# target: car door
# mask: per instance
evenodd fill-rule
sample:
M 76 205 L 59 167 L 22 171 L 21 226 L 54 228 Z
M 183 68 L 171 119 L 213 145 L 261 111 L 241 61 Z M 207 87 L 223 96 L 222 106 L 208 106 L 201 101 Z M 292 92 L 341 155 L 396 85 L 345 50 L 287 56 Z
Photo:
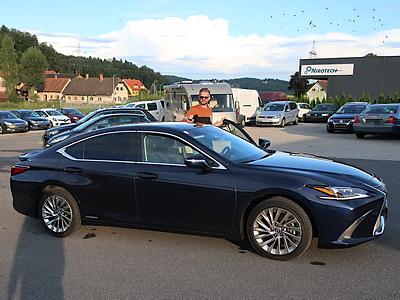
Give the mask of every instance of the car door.
M 230 233 L 236 205 L 235 188 L 234 180 L 228 170 L 222 166 L 214 168 L 207 172 L 194 168 L 186 167 L 185 162 L 185 157 L 194 156 L 201 156 L 209 160 L 200 150 L 179 138 L 165 134 L 144 132 L 140 138 L 142 153 L 138 163 L 136 178 L 136 186 L 139 215 L 139 222 L 149 226 L 194 231 L 223 234 Z
M 74 144 L 60 151 L 63 154 L 59 164 L 64 166 L 63 171 L 60 175 L 62 182 L 69 186 L 70 190 L 78 200 L 82 213 L 82 218 L 127 223 L 137 223 L 137 208 L 135 199 L 134 168 L 135 145 L 134 141 L 135 137 L 135 132 L 109 132 L 111 133 L 101 134 Z
M 161 121 L 160 116 L 160 111 L 159 107 L 158 107 L 156 102 L 148 102 L 146 103 L 147 109 L 153 116 L 154 116 L 157 121 Z

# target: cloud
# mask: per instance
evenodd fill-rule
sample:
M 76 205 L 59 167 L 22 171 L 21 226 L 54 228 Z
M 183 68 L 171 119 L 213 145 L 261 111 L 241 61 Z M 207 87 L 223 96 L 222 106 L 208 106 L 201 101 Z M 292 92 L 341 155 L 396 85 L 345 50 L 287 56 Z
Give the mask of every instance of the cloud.
M 196 15 L 185 18 L 170 17 L 157 19 L 145 19 L 130 21 L 124 24 L 120 30 L 106 33 L 95 37 L 82 37 L 68 33 L 54 34 L 36 33 L 40 41 L 49 42 L 59 51 L 66 54 L 78 54 L 78 44 L 82 55 L 106 58 L 113 57 L 130 60 L 139 65 L 144 64 L 164 74 L 173 74 L 193 78 L 230 78 L 242 76 L 247 76 L 263 78 L 270 77 L 288 79 L 290 74 L 297 70 L 300 58 L 306 58 L 315 39 L 318 57 L 343 57 L 362 56 L 371 52 L 381 55 L 398 55 L 400 51 L 400 29 L 387 30 L 366 36 L 359 36 L 335 32 L 294 36 L 264 35 L 253 34 L 237 36 L 232 36 L 229 31 L 229 23 L 223 18 L 210 19 L 208 16 Z

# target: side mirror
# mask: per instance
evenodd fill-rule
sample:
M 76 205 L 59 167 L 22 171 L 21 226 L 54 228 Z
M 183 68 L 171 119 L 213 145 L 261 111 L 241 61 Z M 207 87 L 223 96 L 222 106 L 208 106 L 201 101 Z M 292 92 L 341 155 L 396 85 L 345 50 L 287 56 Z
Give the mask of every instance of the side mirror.
M 266 139 L 260 138 L 259 141 L 259 147 L 262 149 L 266 149 L 271 145 L 271 141 Z
M 211 168 L 206 161 L 203 156 L 199 155 L 195 155 L 197 156 L 191 156 L 186 158 L 185 160 L 185 164 L 187 167 L 200 169 L 204 171 L 208 171 L 212 169 Z
M 240 106 L 239 101 L 235 101 L 234 104 L 235 110 L 239 110 Z
M 185 112 L 186 111 L 188 110 L 188 106 L 186 102 L 183 102 L 182 104 L 182 108 Z

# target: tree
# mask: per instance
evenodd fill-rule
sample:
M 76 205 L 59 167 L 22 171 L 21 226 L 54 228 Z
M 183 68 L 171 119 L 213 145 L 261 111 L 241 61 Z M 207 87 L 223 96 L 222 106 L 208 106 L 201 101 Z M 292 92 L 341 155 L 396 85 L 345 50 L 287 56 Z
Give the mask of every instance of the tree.
M 4 85 L 6 89 L 7 96 L 9 100 L 17 100 L 16 90 L 18 69 L 17 58 L 17 53 L 15 48 L 15 44 L 13 40 L 10 36 L 6 35 L 1 41 L 0 52 L 0 72 L 2 75 L 4 81 Z
M 290 79 L 288 88 L 289 90 L 293 90 L 294 92 L 295 97 L 298 98 L 305 94 L 307 90 L 308 86 L 309 83 L 307 79 L 301 77 L 298 71 L 295 74 L 291 75 L 291 79 Z
M 24 84 L 31 87 L 38 87 L 39 85 L 44 83 L 44 72 L 47 68 L 47 62 L 45 57 L 41 51 L 36 47 L 30 47 L 22 54 L 20 62 L 20 72 L 21 78 Z

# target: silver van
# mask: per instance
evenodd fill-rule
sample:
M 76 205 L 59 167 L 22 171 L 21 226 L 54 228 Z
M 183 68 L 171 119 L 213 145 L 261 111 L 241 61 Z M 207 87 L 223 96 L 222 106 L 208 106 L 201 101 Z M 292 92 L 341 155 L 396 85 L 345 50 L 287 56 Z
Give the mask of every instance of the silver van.
M 299 109 L 297 103 L 293 101 L 276 101 L 268 103 L 262 108 L 257 112 L 256 119 L 256 126 L 267 125 L 277 125 L 283 127 L 287 124 L 291 123 L 295 125 L 298 124 L 298 115 Z

